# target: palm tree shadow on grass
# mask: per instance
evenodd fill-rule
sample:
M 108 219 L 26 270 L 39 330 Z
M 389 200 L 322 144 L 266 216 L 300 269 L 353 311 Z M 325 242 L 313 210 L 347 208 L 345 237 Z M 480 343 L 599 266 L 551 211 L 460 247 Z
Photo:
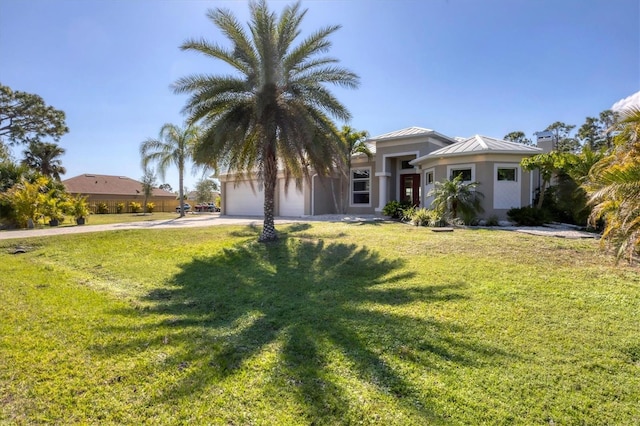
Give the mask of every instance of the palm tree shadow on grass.
M 245 364 L 275 342 L 281 345 L 278 367 L 271 373 L 275 381 L 280 381 L 306 407 L 308 416 L 330 422 L 339 421 L 354 406 L 341 384 L 333 382 L 328 366 L 332 362 L 326 350 L 331 347 L 347 359 L 353 378 L 394 398 L 397 405 L 423 419 L 437 418 L 415 384 L 386 360 L 388 355 L 398 355 L 417 368 L 426 369 L 438 358 L 470 366 L 476 359 L 499 356 L 499 352 L 478 342 L 465 342 L 449 337 L 459 331 L 454 325 L 433 319 L 420 319 L 391 313 L 406 304 L 456 300 L 463 297 L 459 292 L 464 283 L 407 287 L 404 283 L 416 274 L 399 271 L 405 262 L 401 259 L 389 260 L 364 247 L 315 239 L 305 235 L 302 227 L 300 235 L 281 235 L 281 240 L 267 245 L 249 242 L 185 264 L 166 287 L 154 290 L 147 297 L 154 305 L 147 312 L 167 318 L 161 326 L 169 328 L 171 342 L 189 349 L 174 355 L 173 364 L 187 368 L 186 373 L 174 387 L 161 393 L 161 403 L 198 392 L 211 381 L 223 380 L 239 372 Z M 139 346 L 141 342 L 128 342 L 122 351 Z

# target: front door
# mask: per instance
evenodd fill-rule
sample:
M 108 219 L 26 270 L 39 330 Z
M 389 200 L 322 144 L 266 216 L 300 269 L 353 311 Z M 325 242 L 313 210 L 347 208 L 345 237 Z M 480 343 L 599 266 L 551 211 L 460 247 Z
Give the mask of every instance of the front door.
M 420 181 L 420 174 L 402 174 L 400 181 L 400 193 L 403 201 L 411 202 L 414 206 L 420 206 L 420 195 L 421 190 Z

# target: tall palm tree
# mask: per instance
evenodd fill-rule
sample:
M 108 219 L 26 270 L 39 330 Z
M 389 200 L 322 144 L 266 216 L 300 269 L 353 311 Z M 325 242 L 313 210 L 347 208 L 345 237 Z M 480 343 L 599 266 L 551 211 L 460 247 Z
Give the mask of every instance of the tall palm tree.
M 221 164 L 238 177 L 248 174 L 256 175 L 264 190 L 264 225 L 259 241 L 272 241 L 278 239 L 274 224 L 274 203 L 279 161 L 284 173 L 286 189 L 291 178 L 299 185 L 302 178 L 310 178 L 311 170 L 322 176 L 329 175 L 339 154 L 339 135 L 331 117 L 347 121 L 350 117 L 349 111 L 324 87 L 327 83 L 349 88 L 358 87 L 358 77 L 353 73 L 336 65 L 336 59 L 322 55 L 332 46 L 328 39 L 340 26 L 328 26 L 313 33 L 294 46 L 306 10 L 300 10 L 300 2 L 285 7 L 279 17 L 269 10 L 265 1 L 250 2 L 250 20 L 247 32 L 231 12 L 223 9 L 210 10 L 207 16 L 231 42 L 230 49 L 203 39 L 188 40 L 180 47 L 184 50 L 195 51 L 226 63 L 235 69 L 234 75 L 194 75 L 182 78 L 174 84 L 175 93 L 190 93 L 185 109 L 191 123 L 200 122 L 204 129 L 203 137 L 195 152 L 196 161 L 207 164 Z
M 463 183 L 462 175 L 458 175 L 452 180 L 445 180 L 441 182 L 435 182 L 434 188 L 426 195 L 429 197 L 433 196 L 432 207 L 450 221 L 455 222 L 459 217 L 468 218 L 482 211 L 481 201 L 484 195 L 474 189 L 478 186 L 478 182 Z
M 583 185 L 589 196 L 589 202 L 593 207 L 590 220 L 594 225 L 598 220 L 603 219 L 605 223 L 602 241 L 610 244 L 616 249 L 616 257 L 629 256 L 630 260 L 636 255 L 640 254 L 640 108 L 634 107 L 623 112 L 616 129 L 619 133 L 614 138 L 614 148 L 611 154 L 599 161 L 592 167 L 587 180 Z
M 184 174 L 186 163 L 191 160 L 193 147 L 199 138 L 199 129 L 195 126 L 188 126 L 184 129 L 174 124 L 167 123 L 161 128 L 158 139 L 149 138 L 140 145 L 140 152 L 142 159 L 142 167 L 146 170 L 148 165 L 152 162 L 157 163 L 157 170 L 162 179 L 165 179 L 166 170 L 174 164 L 178 169 L 179 175 L 179 203 L 181 207 L 184 205 Z M 180 208 L 180 218 L 185 216 L 184 209 Z
M 24 152 L 24 158 L 22 164 L 40 173 L 45 176 L 60 182 L 60 175 L 66 174 L 66 169 L 62 166 L 62 162 L 60 158 L 66 151 L 55 143 L 51 143 L 36 141 L 32 141 Z

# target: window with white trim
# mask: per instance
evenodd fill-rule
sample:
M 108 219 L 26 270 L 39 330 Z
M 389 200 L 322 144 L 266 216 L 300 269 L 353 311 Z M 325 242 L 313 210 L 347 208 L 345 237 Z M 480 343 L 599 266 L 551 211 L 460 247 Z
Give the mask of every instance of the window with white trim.
M 518 167 L 497 167 L 496 172 L 496 181 L 505 181 L 518 182 Z
M 459 165 L 455 165 L 447 166 L 447 175 L 450 181 L 452 180 L 458 176 L 458 175 L 462 175 L 462 182 L 471 182 L 475 181 L 475 164 L 461 164 Z
M 431 170 L 425 172 L 425 185 L 432 185 L 434 182 L 434 172 Z
M 351 181 L 350 185 L 351 189 L 351 204 L 354 206 L 370 206 L 371 172 L 371 168 L 358 168 L 356 169 L 351 169 Z

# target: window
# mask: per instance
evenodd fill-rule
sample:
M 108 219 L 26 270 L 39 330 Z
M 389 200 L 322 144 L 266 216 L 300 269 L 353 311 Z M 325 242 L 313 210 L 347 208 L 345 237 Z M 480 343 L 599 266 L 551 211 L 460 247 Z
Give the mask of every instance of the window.
M 449 175 L 449 179 L 452 180 L 458 176 L 458 175 L 462 175 L 462 181 L 472 181 L 472 169 L 470 168 L 452 168 Z
M 425 174 L 425 185 L 429 185 L 433 184 L 434 179 L 434 175 L 433 171 L 427 171 Z
M 351 174 L 351 179 L 352 205 L 370 205 L 370 188 L 371 178 L 370 180 L 371 173 L 370 168 L 364 168 L 360 169 L 352 169 Z
M 447 167 L 447 172 L 446 176 L 451 180 L 452 180 L 459 175 L 462 175 L 462 181 L 466 183 L 473 182 L 476 180 L 476 165 L 473 163 L 468 163 L 466 164 L 454 164 Z
M 508 181 L 515 182 L 518 180 L 517 177 L 517 168 L 513 167 L 505 168 L 501 167 L 497 167 L 497 173 L 496 177 L 497 181 Z

